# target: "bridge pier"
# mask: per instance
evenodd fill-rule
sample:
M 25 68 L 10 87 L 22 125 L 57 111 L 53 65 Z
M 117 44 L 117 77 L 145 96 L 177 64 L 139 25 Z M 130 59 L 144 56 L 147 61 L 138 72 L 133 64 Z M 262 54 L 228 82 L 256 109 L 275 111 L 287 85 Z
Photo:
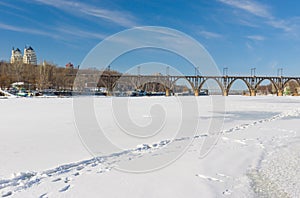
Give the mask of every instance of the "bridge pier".
M 250 90 L 250 96 L 256 96 L 256 90 Z
M 170 89 L 168 88 L 166 88 L 165 92 L 165 96 L 170 96 Z
M 194 91 L 194 96 L 199 96 L 199 91 L 200 90 L 196 89 Z
M 277 92 L 277 96 L 283 96 L 283 90 L 278 90 Z
M 109 87 L 107 89 L 107 96 L 113 96 L 113 88 Z
M 106 97 L 107 96 L 113 96 L 112 92 L 111 91 L 107 91 Z
M 228 96 L 228 90 L 224 90 L 223 92 L 223 96 Z

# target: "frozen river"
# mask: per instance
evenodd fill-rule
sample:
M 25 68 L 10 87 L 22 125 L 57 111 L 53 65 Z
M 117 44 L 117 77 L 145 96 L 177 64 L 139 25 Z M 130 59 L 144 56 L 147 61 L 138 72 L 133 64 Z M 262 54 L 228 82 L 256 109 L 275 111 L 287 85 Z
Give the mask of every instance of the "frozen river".
M 93 136 L 89 137 L 88 130 L 93 130 L 92 123 L 86 126 L 86 131 L 79 127 L 89 121 L 83 119 L 90 117 L 78 108 L 72 98 L 16 98 L 0 100 L 0 196 L 5 197 L 171 197 L 298 197 L 300 193 L 300 135 L 300 97 L 252 97 L 240 96 L 220 97 L 206 96 L 202 97 L 150 97 L 122 99 L 100 97 L 93 100 L 92 113 L 104 136 L 119 149 L 111 150 L 107 149 L 107 145 Z M 203 154 L 206 146 L 210 152 Z M 162 127 L 155 129 L 160 123 Z M 92 152 L 100 150 L 99 153 Z

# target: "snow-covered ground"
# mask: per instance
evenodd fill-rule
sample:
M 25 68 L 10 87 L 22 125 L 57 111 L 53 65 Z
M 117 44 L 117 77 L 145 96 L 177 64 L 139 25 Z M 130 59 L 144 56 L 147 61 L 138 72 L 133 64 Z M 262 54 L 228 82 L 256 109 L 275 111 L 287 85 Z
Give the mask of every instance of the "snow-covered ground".
M 130 117 L 141 125 L 148 125 L 155 116 L 149 113 L 149 105 L 158 104 L 171 113 L 167 115 L 166 122 L 171 124 L 157 134 L 148 138 L 141 138 L 137 140 L 128 142 L 122 131 L 114 121 L 114 117 L 110 115 L 112 107 L 112 98 L 95 98 L 95 113 L 110 140 L 119 145 L 123 150 L 113 153 L 100 155 L 96 158 L 91 155 L 83 144 L 78 133 L 75 121 L 72 98 L 14 98 L 0 100 L 0 196 L 5 197 L 158 197 L 299 197 L 300 193 L 300 129 L 299 125 L 300 115 L 300 97 L 253 97 L 231 96 L 226 98 L 226 115 L 213 108 L 212 97 L 197 97 L 199 114 L 196 119 L 201 123 L 197 127 L 197 134 L 189 137 L 175 137 L 174 132 L 178 126 L 177 107 L 178 98 L 174 97 L 132 98 Z M 119 164 L 124 163 L 130 164 L 138 160 L 149 160 L 154 162 L 159 157 L 165 158 L 183 149 L 186 142 L 193 140 L 183 155 L 167 166 L 156 170 L 139 173 L 132 173 L 118 170 Z M 201 156 L 201 151 L 204 141 L 212 135 L 207 132 L 213 117 L 224 117 L 224 121 L 218 141 L 213 145 L 213 149 L 205 157 Z M 187 101 L 194 97 L 184 97 Z M 176 146 L 169 147 L 170 143 Z

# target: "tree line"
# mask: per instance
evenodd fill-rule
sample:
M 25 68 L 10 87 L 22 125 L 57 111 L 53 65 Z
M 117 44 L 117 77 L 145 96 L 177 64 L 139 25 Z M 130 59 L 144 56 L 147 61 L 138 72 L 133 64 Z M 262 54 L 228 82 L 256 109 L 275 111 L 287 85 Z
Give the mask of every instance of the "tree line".
M 76 68 L 66 68 L 57 66 L 53 64 L 45 63 L 41 65 L 37 65 L 25 64 L 21 62 L 11 63 L 1 61 L 0 64 L 0 89 L 7 89 L 12 87 L 12 83 L 19 82 L 23 82 L 29 89 L 33 90 L 37 90 L 54 89 L 59 91 L 66 90 L 73 90 L 74 82 L 78 69 Z M 83 82 L 79 86 L 87 86 L 86 84 L 90 82 L 95 82 L 95 78 L 99 77 L 100 72 L 103 75 L 121 75 L 121 73 L 113 70 L 100 71 L 95 68 L 88 68 L 86 69 L 81 69 L 80 75 L 81 73 L 86 75 L 81 75 L 78 81 L 82 80 Z M 115 83 L 113 82 L 108 82 L 108 79 L 97 79 L 96 87 L 106 87 L 110 83 Z
M 30 89 L 36 89 L 40 90 L 47 89 L 68 90 L 72 89 L 73 84 L 77 70 L 77 69 L 59 67 L 51 64 L 35 65 L 26 64 L 19 62 L 14 63 L 0 62 L 0 87 L 3 89 L 10 88 L 12 83 L 19 82 L 23 82 L 28 85 L 30 85 Z

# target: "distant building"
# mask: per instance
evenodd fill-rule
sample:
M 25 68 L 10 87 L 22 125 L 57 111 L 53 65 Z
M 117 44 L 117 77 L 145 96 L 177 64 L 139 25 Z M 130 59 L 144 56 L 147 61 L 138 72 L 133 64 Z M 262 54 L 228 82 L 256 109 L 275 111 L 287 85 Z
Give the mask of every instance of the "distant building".
M 10 61 L 11 63 L 22 62 L 22 54 L 20 49 L 18 48 L 14 49 L 13 47 Z
M 25 47 L 24 52 L 23 59 L 23 63 L 28 64 L 37 65 L 37 59 L 36 54 L 32 47 L 30 45 L 29 47 Z
M 74 66 L 71 62 L 68 63 L 64 66 L 67 68 L 72 68 L 73 70 Z

